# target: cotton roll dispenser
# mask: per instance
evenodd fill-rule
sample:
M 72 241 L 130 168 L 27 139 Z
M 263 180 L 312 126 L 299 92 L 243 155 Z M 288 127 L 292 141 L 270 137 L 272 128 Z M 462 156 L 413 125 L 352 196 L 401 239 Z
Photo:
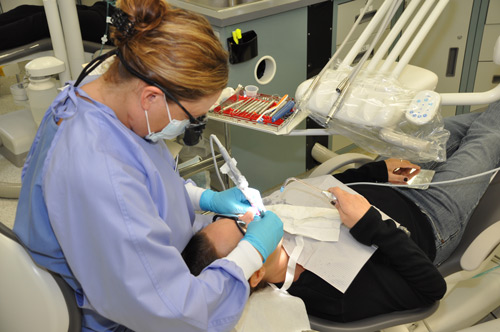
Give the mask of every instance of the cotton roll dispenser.
M 58 93 L 55 80 L 52 76 L 60 73 L 65 70 L 65 65 L 63 61 L 51 56 L 45 56 L 33 60 L 26 64 L 25 69 L 29 80 L 29 84 L 27 90 L 30 108 L 35 122 L 38 126 L 48 108 L 57 95 Z

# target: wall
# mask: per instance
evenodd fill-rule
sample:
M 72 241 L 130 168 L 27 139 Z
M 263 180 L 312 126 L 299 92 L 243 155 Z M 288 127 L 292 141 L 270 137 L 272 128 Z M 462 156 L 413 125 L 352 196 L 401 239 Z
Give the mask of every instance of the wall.
M 238 28 L 245 32 L 253 29 L 258 35 L 258 56 L 248 61 L 230 66 L 229 85 L 235 88 L 238 84 L 245 85 L 253 84 L 259 86 L 261 93 L 294 96 L 297 86 L 306 79 L 307 8 L 300 8 L 278 14 L 222 28 L 214 27 L 223 42 L 224 46 L 227 47 L 226 39 L 231 36 L 231 32 Z M 230 125 L 231 135 L 231 154 L 238 162 L 239 169 L 247 179 L 250 185 L 262 191 L 281 183 L 287 178 L 305 172 L 305 137 L 283 137 Z M 254 76 L 255 68 L 263 56 L 272 56 L 276 62 L 276 72 L 272 81 L 264 85 L 258 83 Z

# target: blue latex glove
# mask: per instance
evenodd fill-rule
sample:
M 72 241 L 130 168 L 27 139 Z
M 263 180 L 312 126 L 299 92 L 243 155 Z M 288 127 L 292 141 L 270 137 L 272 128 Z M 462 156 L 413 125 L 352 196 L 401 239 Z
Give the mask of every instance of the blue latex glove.
M 246 233 L 243 239 L 249 242 L 253 247 L 257 249 L 262 256 L 265 262 L 267 258 L 276 248 L 283 236 L 283 224 L 281 220 L 277 215 L 268 210 L 262 218 L 254 218 L 254 220 L 248 224 Z
M 211 211 L 216 213 L 225 214 L 243 214 L 252 207 L 251 205 L 241 191 L 241 190 L 236 187 L 234 187 L 227 190 L 220 192 L 216 192 L 209 189 L 205 190 L 202 194 L 200 200 L 200 206 L 202 210 L 207 211 Z

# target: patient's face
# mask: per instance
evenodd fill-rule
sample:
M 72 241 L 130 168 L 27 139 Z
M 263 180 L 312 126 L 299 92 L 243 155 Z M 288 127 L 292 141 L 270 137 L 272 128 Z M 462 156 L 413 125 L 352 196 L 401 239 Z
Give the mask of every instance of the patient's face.
M 233 219 L 220 219 L 205 227 L 202 231 L 209 239 L 214 246 L 219 257 L 225 257 L 236 247 L 238 243 L 243 237 L 242 233 L 239 230 Z M 286 266 L 287 262 L 283 262 L 281 242 L 274 251 L 269 256 L 264 264 L 266 271 L 266 280 L 274 282 L 280 282 L 284 280 L 268 280 L 275 274 L 274 271 L 277 271 L 281 265 Z

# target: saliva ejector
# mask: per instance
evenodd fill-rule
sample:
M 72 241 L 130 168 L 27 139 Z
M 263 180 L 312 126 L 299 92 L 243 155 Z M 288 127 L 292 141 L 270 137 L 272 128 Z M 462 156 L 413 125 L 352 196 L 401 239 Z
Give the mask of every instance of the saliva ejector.
M 235 159 L 230 156 L 228 152 L 216 136 L 212 134 L 210 137 L 210 141 L 212 152 L 214 151 L 212 142 L 215 141 L 218 146 L 220 152 L 225 162 L 220 169 L 223 174 L 227 174 L 233 182 L 241 191 L 246 198 L 254 209 L 254 214 L 262 217 L 264 216 L 265 208 L 263 204 L 261 196 L 258 190 L 249 187 L 249 185 L 245 177 L 241 173 L 236 166 L 237 163 Z M 218 170 L 217 165 L 215 165 L 217 172 Z M 222 181 L 221 182 L 224 188 L 224 185 Z

